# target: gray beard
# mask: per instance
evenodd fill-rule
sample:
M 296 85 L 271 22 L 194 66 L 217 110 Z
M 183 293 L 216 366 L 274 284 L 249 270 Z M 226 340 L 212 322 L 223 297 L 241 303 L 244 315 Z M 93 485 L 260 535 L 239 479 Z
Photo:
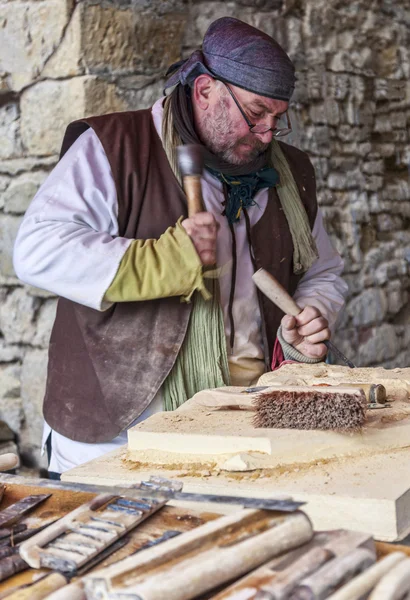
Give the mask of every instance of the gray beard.
M 205 114 L 202 121 L 200 137 L 208 149 L 220 159 L 234 165 L 244 165 L 253 161 L 267 149 L 269 145 L 262 142 L 252 133 L 239 139 L 236 138 L 234 124 L 229 115 L 229 107 L 224 97 L 222 97 L 218 105 L 214 109 L 213 114 Z M 238 156 L 237 151 L 241 144 L 246 142 L 252 145 L 252 149 L 244 156 Z

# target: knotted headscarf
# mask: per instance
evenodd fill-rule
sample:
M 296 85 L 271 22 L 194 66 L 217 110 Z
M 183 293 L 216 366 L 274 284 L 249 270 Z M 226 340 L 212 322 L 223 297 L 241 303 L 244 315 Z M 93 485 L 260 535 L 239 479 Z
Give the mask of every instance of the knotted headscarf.
M 229 17 L 223 17 L 213 22 L 208 29 L 204 37 L 201 51 L 197 50 L 186 60 L 172 66 L 169 71 L 173 73 L 166 83 L 165 90 L 167 94 L 172 92 L 176 84 L 191 85 L 197 76 L 205 73 L 254 93 L 271 98 L 286 101 L 290 101 L 295 85 L 295 70 L 292 62 L 284 50 L 273 38 L 261 31 L 237 19 Z

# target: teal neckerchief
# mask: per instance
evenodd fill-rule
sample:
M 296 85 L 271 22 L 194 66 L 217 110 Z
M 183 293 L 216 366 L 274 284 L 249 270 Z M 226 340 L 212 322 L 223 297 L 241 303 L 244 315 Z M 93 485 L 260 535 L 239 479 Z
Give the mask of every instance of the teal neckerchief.
M 225 207 L 225 214 L 230 224 L 232 224 L 239 221 L 243 209 L 245 209 L 256 204 L 254 197 L 257 192 L 262 189 L 276 186 L 279 182 L 279 175 L 275 168 L 265 167 L 256 172 L 245 175 L 235 176 L 231 176 L 207 167 L 207 170 L 215 177 L 227 185 L 228 195 L 227 203 Z

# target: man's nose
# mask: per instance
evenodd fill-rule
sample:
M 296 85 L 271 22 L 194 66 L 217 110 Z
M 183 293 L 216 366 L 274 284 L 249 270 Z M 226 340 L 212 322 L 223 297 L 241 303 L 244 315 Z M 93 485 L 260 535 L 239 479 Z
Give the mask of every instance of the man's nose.
M 273 137 L 273 132 L 272 130 L 268 130 L 267 132 L 262 133 L 258 133 L 256 134 L 258 138 L 262 143 L 266 144 L 271 142 Z

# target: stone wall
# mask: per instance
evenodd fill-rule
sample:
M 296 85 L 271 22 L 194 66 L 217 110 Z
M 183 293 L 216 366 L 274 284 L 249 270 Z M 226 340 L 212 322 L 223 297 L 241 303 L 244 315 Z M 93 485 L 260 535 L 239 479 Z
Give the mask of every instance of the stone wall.
M 161 93 L 165 68 L 197 46 L 212 19 L 226 15 L 241 18 L 273 35 L 287 50 L 298 67 L 298 82 L 291 113 L 294 126 L 291 142 L 308 151 L 316 168 L 319 199 L 332 240 L 345 259 L 345 277 L 349 284 L 349 301 L 336 337 L 341 349 L 359 365 L 409 366 L 410 358 L 409 264 L 410 260 L 410 194 L 409 175 L 410 149 L 408 129 L 410 118 L 410 0 L 238 0 L 234 2 L 204 2 L 177 0 L 108 0 L 100 1 L 48 0 L 0 0 L 0 140 L 0 416 L 16 434 L 24 463 L 38 465 L 41 430 L 41 405 L 44 386 L 48 339 L 57 301 L 48 293 L 19 284 L 13 272 L 11 256 L 14 237 L 23 214 L 35 192 L 56 161 L 66 123 L 85 115 L 149 106 Z

